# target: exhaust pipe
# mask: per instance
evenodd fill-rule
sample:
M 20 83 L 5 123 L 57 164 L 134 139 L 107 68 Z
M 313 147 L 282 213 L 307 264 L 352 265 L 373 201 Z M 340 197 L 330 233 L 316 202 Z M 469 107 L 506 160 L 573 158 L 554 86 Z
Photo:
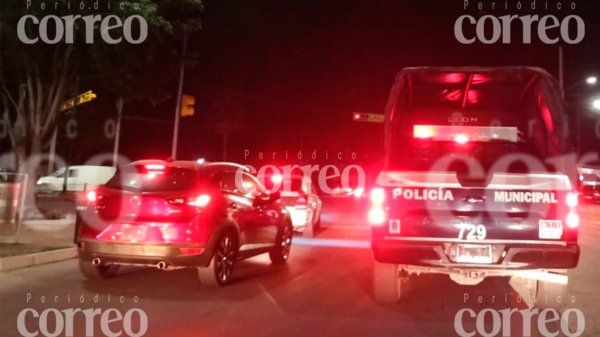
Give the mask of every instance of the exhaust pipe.
M 92 260 L 92 264 L 96 266 L 100 265 L 101 263 L 101 262 L 100 258 L 95 258 Z
M 163 261 L 160 262 L 156 265 L 158 269 L 163 270 L 165 270 L 167 267 L 167 263 Z

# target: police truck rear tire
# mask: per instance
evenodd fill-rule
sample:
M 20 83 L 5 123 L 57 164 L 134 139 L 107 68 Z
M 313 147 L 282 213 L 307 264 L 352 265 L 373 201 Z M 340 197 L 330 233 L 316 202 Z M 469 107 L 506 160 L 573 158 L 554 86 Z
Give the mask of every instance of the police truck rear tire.
M 386 303 L 384 304 L 396 303 L 402 298 L 402 289 L 403 283 L 400 278 L 398 265 L 378 262 L 376 260 L 373 271 L 373 292 L 375 300 L 379 303 Z

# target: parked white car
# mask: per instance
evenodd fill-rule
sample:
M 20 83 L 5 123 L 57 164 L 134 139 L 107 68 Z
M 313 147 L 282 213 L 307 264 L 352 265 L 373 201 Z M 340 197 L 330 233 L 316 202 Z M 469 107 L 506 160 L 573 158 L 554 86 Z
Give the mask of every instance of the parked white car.
M 322 203 L 310 178 L 302 175 L 291 175 L 290 188 L 282 188 L 280 192 L 281 198 L 281 202 L 289 213 L 292 221 L 293 227 L 295 231 L 302 232 L 305 237 L 313 237 L 315 229 L 319 229 Z
M 116 171 L 116 168 L 107 166 L 101 166 L 84 165 L 80 166 L 69 166 L 67 174 L 67 191 L 82 191 L 89 188 L 104 184 L 113 177 Z M 55 192 L 62 191 L 65 177 L 65 168 L 61 168 L 50 175 L 39 178 L 37 182 L 38 191 L 45 192 Z

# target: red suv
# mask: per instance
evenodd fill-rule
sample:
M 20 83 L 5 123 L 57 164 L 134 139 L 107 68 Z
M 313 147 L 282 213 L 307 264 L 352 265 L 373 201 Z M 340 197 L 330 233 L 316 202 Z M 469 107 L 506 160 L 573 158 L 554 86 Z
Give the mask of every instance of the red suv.
M 246 167 L 230 163 L 197 163 L 193 161 L 171 161 L 145 160 L 135 162 L 121 169 L 107 184 L 87 193 L 89 206 L 80 214 L 76 241 L 78 246 L 80 271 L 88 278 L 108 278 L 114 276 L 121 265 L 153 266 L 162 270 L 169 270 L 190 267 L 197 268 L 201 283 L 211 285 L 225 285 L 230 283 L 235 261 L 267 252 L 273 263 L 284 263 L 288 260 L 292 239 L 292 225 L 288 214 L 280 204 L 278 193 L 268 194 L 259 181 L 249 174 Z

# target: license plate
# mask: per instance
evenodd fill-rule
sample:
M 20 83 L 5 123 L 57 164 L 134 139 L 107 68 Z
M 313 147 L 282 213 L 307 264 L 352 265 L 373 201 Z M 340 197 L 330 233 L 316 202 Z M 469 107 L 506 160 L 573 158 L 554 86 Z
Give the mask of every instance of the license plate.
M 491 245 L 464 244 L 456 244 L 456 261 L 459 263 L 486 264 L 492 263 L 492 252 Z
M 138 242 L 144 241 L 146 234 L 146 226 L 141 226 L 121 225 L 120 230 L 113 234 L 115 240 L 119 241 Z
M 558 220 L 539 220 L 539 239 L 559 239 L 562 237 L 563 231 L 562 221 Z

